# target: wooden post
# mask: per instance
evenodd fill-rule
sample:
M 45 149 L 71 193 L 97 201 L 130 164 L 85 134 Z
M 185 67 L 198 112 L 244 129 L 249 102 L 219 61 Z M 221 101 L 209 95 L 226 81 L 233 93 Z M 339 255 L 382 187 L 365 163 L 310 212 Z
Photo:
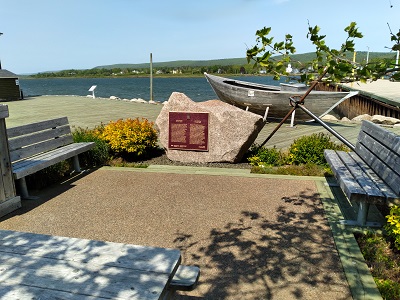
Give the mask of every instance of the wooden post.
M 5 118 L 9 116 L 8 111 L 8 106 L 0 104 L 0 175 L 0 217 L 1 217 L 21 207 L 21 200 L 19 196 L 16 196 L 16 191 L 12 172 L 12 168 L 9 153 L 8 140 L 5 122 Z

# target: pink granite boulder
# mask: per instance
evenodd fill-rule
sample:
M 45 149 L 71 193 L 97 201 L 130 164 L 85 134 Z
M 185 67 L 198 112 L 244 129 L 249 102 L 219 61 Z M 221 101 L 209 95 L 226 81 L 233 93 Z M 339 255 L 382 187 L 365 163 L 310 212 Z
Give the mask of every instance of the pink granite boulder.
M 173 161 L 202 163 L 215 162 L 228 162 L 233 163 L 240 162 L 247 150 L 252 144 L 263 127 L 264 123 L 261 116 L 238 108 L 218 100 L 211 100 L 204 102 L 194 102 L 183 93 L 173 92 L 164 106 L 156 120 L 156 126 L 158 126 L 160 142 L 165 149 L 168 158 Z M 204 130 L 208 133 L 208 151 L 171 149 L 169 141 L 170 135 L 169 127 L 170 123 L 169 118 L 170 112 L 208 113 L 208 130 Z

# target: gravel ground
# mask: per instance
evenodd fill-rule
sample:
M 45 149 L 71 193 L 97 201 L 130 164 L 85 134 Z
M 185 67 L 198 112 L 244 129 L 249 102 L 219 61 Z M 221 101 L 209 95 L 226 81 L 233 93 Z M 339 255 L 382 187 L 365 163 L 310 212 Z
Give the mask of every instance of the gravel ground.
M 156 173 L 138 169 L 133 171 L 100 169 L 80 176 L 40 191 L 38 201 L 23 201 L 23 207 L 0 219 L 0 228 L 3 229 L 143 245 L 176 248 L 181 250 L 183 264 L 200 266 L 201 272 L 200 281 L 196 289 L 177 299 L 232 300 L 278 299 L 343 300 L 352 298 L 315 183 L 311 180 L 257 178 L 238 176 L 223 176 L 219 175 Z M 59 277 L 58 281 L 67 280 Z

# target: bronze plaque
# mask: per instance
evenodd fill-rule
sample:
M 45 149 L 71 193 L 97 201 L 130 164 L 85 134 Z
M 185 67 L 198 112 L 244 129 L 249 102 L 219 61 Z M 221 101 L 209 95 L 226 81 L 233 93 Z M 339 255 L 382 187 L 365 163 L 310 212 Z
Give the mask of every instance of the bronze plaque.
M 204 151 L 208 151 L 208 129 L 209 115 L 208 113 L 188 112 L 169 112 L 169 149 L 191 150 Z

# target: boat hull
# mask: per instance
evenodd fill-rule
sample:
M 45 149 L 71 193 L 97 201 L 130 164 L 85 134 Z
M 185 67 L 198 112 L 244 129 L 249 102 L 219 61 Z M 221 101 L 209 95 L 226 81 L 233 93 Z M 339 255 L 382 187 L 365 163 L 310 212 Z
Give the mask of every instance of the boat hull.
M 268 118 L 281 119 L 286 116 L 292 107 L 289 98 L 292 97 L 301 97 L 304 93 L 306 89 L 302 89 L 293 91 L 287 90 L 283 90 L 278 86 L 273 86 L 257 84 L 225 78 L 208 74 L 204 74 L 220 100 L 238 107 L 252 112 L 264 116 L 268 107 Z M 342 99 L 350 93 L 343 92 L 312 91 L 306 98 L 304 104 L 307 108 L 317 116 L 320 116 L 329 111 Z M 298 108 L 295 113 L 296 120 L 311 120 L 310 116 Z

